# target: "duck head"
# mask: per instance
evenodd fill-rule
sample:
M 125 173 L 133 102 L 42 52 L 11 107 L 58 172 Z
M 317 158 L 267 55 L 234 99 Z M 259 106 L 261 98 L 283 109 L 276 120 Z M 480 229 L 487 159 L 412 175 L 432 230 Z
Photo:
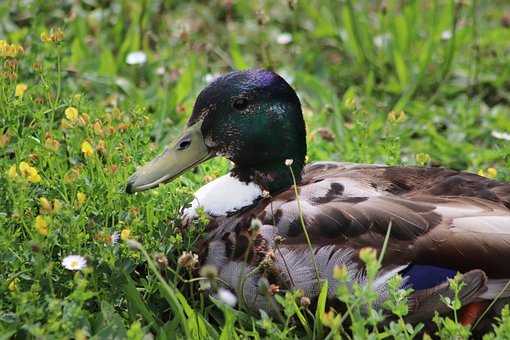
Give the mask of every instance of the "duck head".
M 128 180 L 126 191 L 132 193 L 149 189 L 174 179 L 187 170 L 215 156 L 222 156 L 232 161 L 235 165 L 232 171 L 233 175 L 245 182 L 253 182 L 272 193 L 288 188 L 292 185 L 292 178 L 285 160 L 292 159 L 292 168 L 298 182 L 300 179 L 306 153 L 306 132 L 299 99 L 290 85 L 281 77 L 275 73 L 267 70 L 250 70 L 230 73 L 210 83 L 198 96 L 191 116 L 183 132 L 175 141 L 168 145 L 160 155 L 136 171 Z

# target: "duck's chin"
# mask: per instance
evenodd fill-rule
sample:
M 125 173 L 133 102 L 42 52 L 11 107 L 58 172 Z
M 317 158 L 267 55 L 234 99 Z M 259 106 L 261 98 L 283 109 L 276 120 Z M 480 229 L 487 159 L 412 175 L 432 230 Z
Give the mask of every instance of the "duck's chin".
M 211 217 L 225 216 L 234 214 L 244 208 L 252 205 L 258 201 L 262 196 L 262 190 L 260 186 L 252 182 L 248 183 L 241 181 L 230 173 L 229 173 L 206 184 L 194 193 L 194 198 L 189 207 L 183 208 L 181 218 L 184 225 L 188 224 L 194 219 L 198 217 L 200 208 L 207 215 Z

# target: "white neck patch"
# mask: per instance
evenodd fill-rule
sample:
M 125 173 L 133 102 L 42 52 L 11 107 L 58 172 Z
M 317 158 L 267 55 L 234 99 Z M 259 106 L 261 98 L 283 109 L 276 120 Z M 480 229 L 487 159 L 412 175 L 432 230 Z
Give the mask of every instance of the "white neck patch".
M 203 186 L 194 193 L 194 199 L 191 203 L 191 206 L 182 210 L 182 218 L 185 223 L 198 216 L 197 211 L 198 208 L 203 208 L 206 214 L 212 217 L 220 216 L 224 216 L 229 213 L 233 213 L 244 207 L 251 205 L 256 200 L 262 196 L 262 189 L 256 184 L 252 182 L 246 183 L 240 181 L 228 173 Z

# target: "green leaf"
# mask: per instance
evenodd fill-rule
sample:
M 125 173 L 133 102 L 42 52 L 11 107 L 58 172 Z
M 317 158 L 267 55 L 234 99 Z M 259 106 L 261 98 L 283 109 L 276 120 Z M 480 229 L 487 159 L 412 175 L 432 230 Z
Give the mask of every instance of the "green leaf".
M 233 66 L 238 70 L 243 70 L 249 68 L 249 67 L 243 56 L 240 46 L 238 42 L 236 34 L 233 31 L 230 36 L 229 52 L 233 63 Z
M 195 59 L 191 58 L 186 67 L 182 72 L 176 86 L 173 91 L 175 99 L 175 104 L 177 105 L 183 102 L 183 100 L 190 96 L 193 84 L 193 79 L 195 68 Z
M 140 313 L 145 319 L 148 323 L 154 327 L 154 331 L 158 329 L 156 327 L 158 323 L 156 317 L 143 300 L 134 283 L 130 276 L 123 272 L 126 282 L 124 286 L 126 293 L 126 297 L 129 304 L 129 308 L 130 314 L 132 309 L 136 312 Z
M 106 48 L 104 48 L 101 53 L 100 57 L 100 61 L 99 70 L 98 72 L 100 75 L 113 77 L 117 74 L 117 67 L 115 59 L 110 49 Z
M 132 24 L 129 29 L 125 36 L 117 56 L 117 63 L 123 65 L 121 64 L 125 64 L 125 58 L 127 54 L 131 51 L 135 51 L 139 50 L 140 44 L 139 33 L 138 28 L 136 24 Z
M 408 84 L 409 80 L 409 75 L 406 63 L 405 62 L 402 54 L 396 49 L 394 49 L 393 53 L 395 68 L 397 73 L 401 88 L 401 90 L 404 90 Z
M 321 320 L 322 315 L 325 313 L 326 308 L 326 304 L 328 293 L 328 281 L 323 279 L 320 293 L 318 299 L 315 314 L 314 332 L 317 339 L 323 338 L 324 332 Z
M 79 65 L 86 57 L 86 51 L 83 45 L 83 43 L 79 38 L 75 38 L 72 42 L 70 52 L 71 50 L 71 63 L 75 65 Z
M 126 339 L 127 333 L 122 317 L 116 312 L 112 305 L 102 300 L 101 305 L 101 312 L 99 316 L 99 329 L 96 330 L 96 334 L 90 339 Z

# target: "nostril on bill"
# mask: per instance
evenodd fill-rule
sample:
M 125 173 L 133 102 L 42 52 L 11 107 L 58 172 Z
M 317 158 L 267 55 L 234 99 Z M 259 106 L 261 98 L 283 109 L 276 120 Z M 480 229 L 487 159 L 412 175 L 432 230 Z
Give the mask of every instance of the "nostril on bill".
M 177 146 L 177 150 L 183 150 L 187 148 L 191 145 L 191 137 L 189 136 L 185 136 L 185 137 L 181 139 Z

